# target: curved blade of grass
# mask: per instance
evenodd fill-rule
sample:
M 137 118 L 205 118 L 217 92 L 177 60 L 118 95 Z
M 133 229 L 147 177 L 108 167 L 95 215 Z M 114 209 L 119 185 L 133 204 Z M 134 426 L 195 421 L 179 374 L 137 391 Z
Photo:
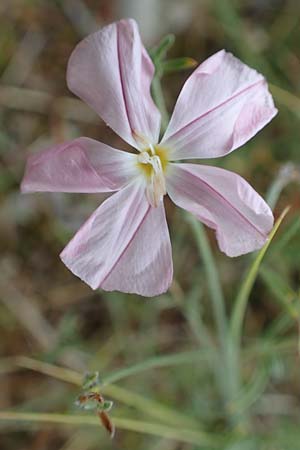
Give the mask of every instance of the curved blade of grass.
M 259 356 L 263 357 L 267 357 L 271 355 L 282 353 L 295 353 L 296 348 L 297 344 L 294 337 L 290 338 L 286 338 L 281 340 L 275 339 L 273 335 L 266 334 L 262 339 L 264 344 L 262 347 L 261 340 L 248 348 L 245 349 L 243 355 L 243 362 L 248 363 L 255 358 L 256 360 Z M 290 319 L 289 315 L 283 317 Z M 279 324 L 282 326 L 283 324 Z
M 264 392 L 267 386 L 269 381 L 270 371 L 268 364 L 264 363 L 258 370 L 256 374 L 248 384 L 242 391 L 236 400 L 232 402 L 229 406 L 232 410 L 234 414 L 240 414 L 245 411 L 250 407 L 258 400 Z
M 183 352 L 167 355 L 153 357 L 146 360 L 140 363 L 127 367 L 115 371 L 103 378 L 102 384 L 105 386 L 108 384 L 114 383 L 128 377 L 150 369 L 154 369 L 179 365 L 184 364 L 195 364 L 195 358 L 200 362 L 208 359 L 212 356 L 209 351 L 198 351 Z
M 276 222 L 270 235 L 268 240 L 261 250 L 260 250 L 249 269 L 249 270 L 245 278 L 237 295 L 232 316 L 230 323 L 230 333 L 233 340 L 239 348 L 244 317 L 247 304 L 250 294 L 258 273 L 261 264 L 266 252 L 270 245 L 274 237 L 282 222 L 289 210 L 288 206 L 282 213 Z
M 264 334 L 265 339 L 272 340 L 274 341 L 279 335 L 287 333 L 294 323 L 294 319 L 292 319 L 291 315 L 286 313 L 285 310 L 280 316 L 273 321 Z M 277 345 L 281 344 L 281 342 L 277 342 Z
M 181 428 L 174 428 L 164 425 L 123 418 L 114 417 L 113 421 L 116 427 L 120 429 L 158 436 L 169 439 L 172 439 L 191 444 L 210 446 L 210 448 L 219 448 L 220 442 L 216 435 L 211 436 L 207 433 L 204 433 L 200 431 Z M 99 421 L 97 417 L 80 415 L 57 414 L 49 413 L 33 413 L 6 411 L 0 411 L 0 420 L 16 422 L 17 421 L 26 422 L 53 423 L 63 425 L 71 425 L 78 426 L 87 425 L 99 427 Z

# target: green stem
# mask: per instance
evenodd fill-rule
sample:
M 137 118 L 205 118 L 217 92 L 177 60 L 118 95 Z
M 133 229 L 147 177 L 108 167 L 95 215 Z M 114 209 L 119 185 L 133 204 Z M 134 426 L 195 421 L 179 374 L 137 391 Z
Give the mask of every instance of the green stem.
M 194 334 L 200 345 L 206 349 L 206 351 L 210 351 L 211 357 L 209 361 L 214 358 L 216 347 L 216 345 L 202 319 L 202 313 L 199 307 L 202 295 L 201 296 L 202 292 L 199 292 L 199 286 L 196 286 L 192 291 L 187 297 L 187 301 L 183 312 L 192 332 Z
M 209 289 L 212 301 L 213 311 L 217 328 L 220 346 L 223 347 L 227 334 L 227 323 L 224 297 L 222 291 L 217 269 L 213 257 L 205 231 L 203 226 L 197 219 L 190 215 L 188 219 L 192 227 L 200 255 L 203 261 Z
M 214 363 L 214 375 L 221 395 L 223 399 L 225 411 L 229 414 L 229 418 L 231 422 L 231 413 L 228 409 L 228 405 L 232 399 L 232 381 L 230 376 L 231 370 L 230 363 L 232 359 L 230 353 L 231 348 L 228 345 L 228 325 L 225 305 L 225 301 L 222 290 L 216 265 L 213 256 L 205 231 L 204 227 L 197 219 L 190 215 L 188 219 L 192 227 L 200 255 L 203 261 L 205 273 L 212 302 L 213 313 L 217 331 L 219 346 L 219 351 L 215 354 Z
M 163 93 L 161 83 L 161 78 L 159 74 L 160 73 L 156 73 L 153 79 L 151 87 L 152 95 L 154 101 L 161 113 L 161 130 L 163 133 L 166 129 L 169 121 L 169 115 L 167 110 Z

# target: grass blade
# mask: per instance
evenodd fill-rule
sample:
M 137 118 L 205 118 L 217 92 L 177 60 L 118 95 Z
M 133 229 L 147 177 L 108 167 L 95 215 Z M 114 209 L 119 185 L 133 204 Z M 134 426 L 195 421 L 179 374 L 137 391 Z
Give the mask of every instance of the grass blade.
M 212 448 L 220 448 L 218 440 L 215 435 L 211 436 L 207 433 L 196 430 L 191 430 L 183 428 L 174 428 L 160 424 L 152 423 L 129 419 L 114 417 L 113 420 L 117 428 L 125 430 L 148 434 L 176 440 L 187 443 L 199 445 L 208 445 Z M 73 425 L 77 426 L 84 425 L 96 426 L 99 427 L 99 421 L 97 417 L 91 416 L 65 414 L 43 413 L 32 413 L 8 411 L 0 411 L 0 421 L 24 422 L 53 423 L 63 425 Z
M 236 298 L 235 304 L 230 324 L 230 333 L 233 340 L 239 348 L 244 317 L 248 299 L 257 276 L 261 264 L 266 252 L 268 249 L 274 237 L 282 222 L 289 210 L 287 207 L 282 213 L 276 222 L 270 235 L 268 240 L 261 250 L 260 250 L 249 269 L 249 270 L 243 282 Z

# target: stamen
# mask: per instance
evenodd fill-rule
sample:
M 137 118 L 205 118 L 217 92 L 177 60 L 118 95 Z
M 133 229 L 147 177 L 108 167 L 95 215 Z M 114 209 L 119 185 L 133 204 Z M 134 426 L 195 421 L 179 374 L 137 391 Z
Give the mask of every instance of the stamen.
M 161 161 L 159 157 L 160 156 L 155 155 L 150 158 L 151 160 L 151 162 L 150 162 L 155 172 L 156 173 L 163 172 Z
M 142 151 L 144 152 L 141 152 L 138 156 L 138 161 L 143 164 L 149 164 L 149 163 L 151 164 L 150 160 L 150 156 L 148 152 Z
M 145 171 L 147 183 L 146 192 L 147 197 L 149 202 L 153 207 L 157 207 L 165 194 L 166 194 L 166 187 L 164 174 L 164 170 L 160 156 L 156 154 L 155 147 L 152 145 L 148 147 L 147 151 L 143 151 L 139 154 L 137 158 L 139 163 L 145 165 Z
M 152 155 L 155 155 L 155 150 L 153 144 L 150 143 L 149 146 L 150 152 L 151 150 Z

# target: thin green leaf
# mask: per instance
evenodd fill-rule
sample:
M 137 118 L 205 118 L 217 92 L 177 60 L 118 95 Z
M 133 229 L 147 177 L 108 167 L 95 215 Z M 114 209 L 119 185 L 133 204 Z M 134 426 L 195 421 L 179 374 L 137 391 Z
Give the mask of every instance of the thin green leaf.
M 105 400 L 102 404 L 98 404 L 97 407 L 98 411 L 103 411 L 108 412 L 112 409 L 113 405 L 113 401 L 107 400 Z

